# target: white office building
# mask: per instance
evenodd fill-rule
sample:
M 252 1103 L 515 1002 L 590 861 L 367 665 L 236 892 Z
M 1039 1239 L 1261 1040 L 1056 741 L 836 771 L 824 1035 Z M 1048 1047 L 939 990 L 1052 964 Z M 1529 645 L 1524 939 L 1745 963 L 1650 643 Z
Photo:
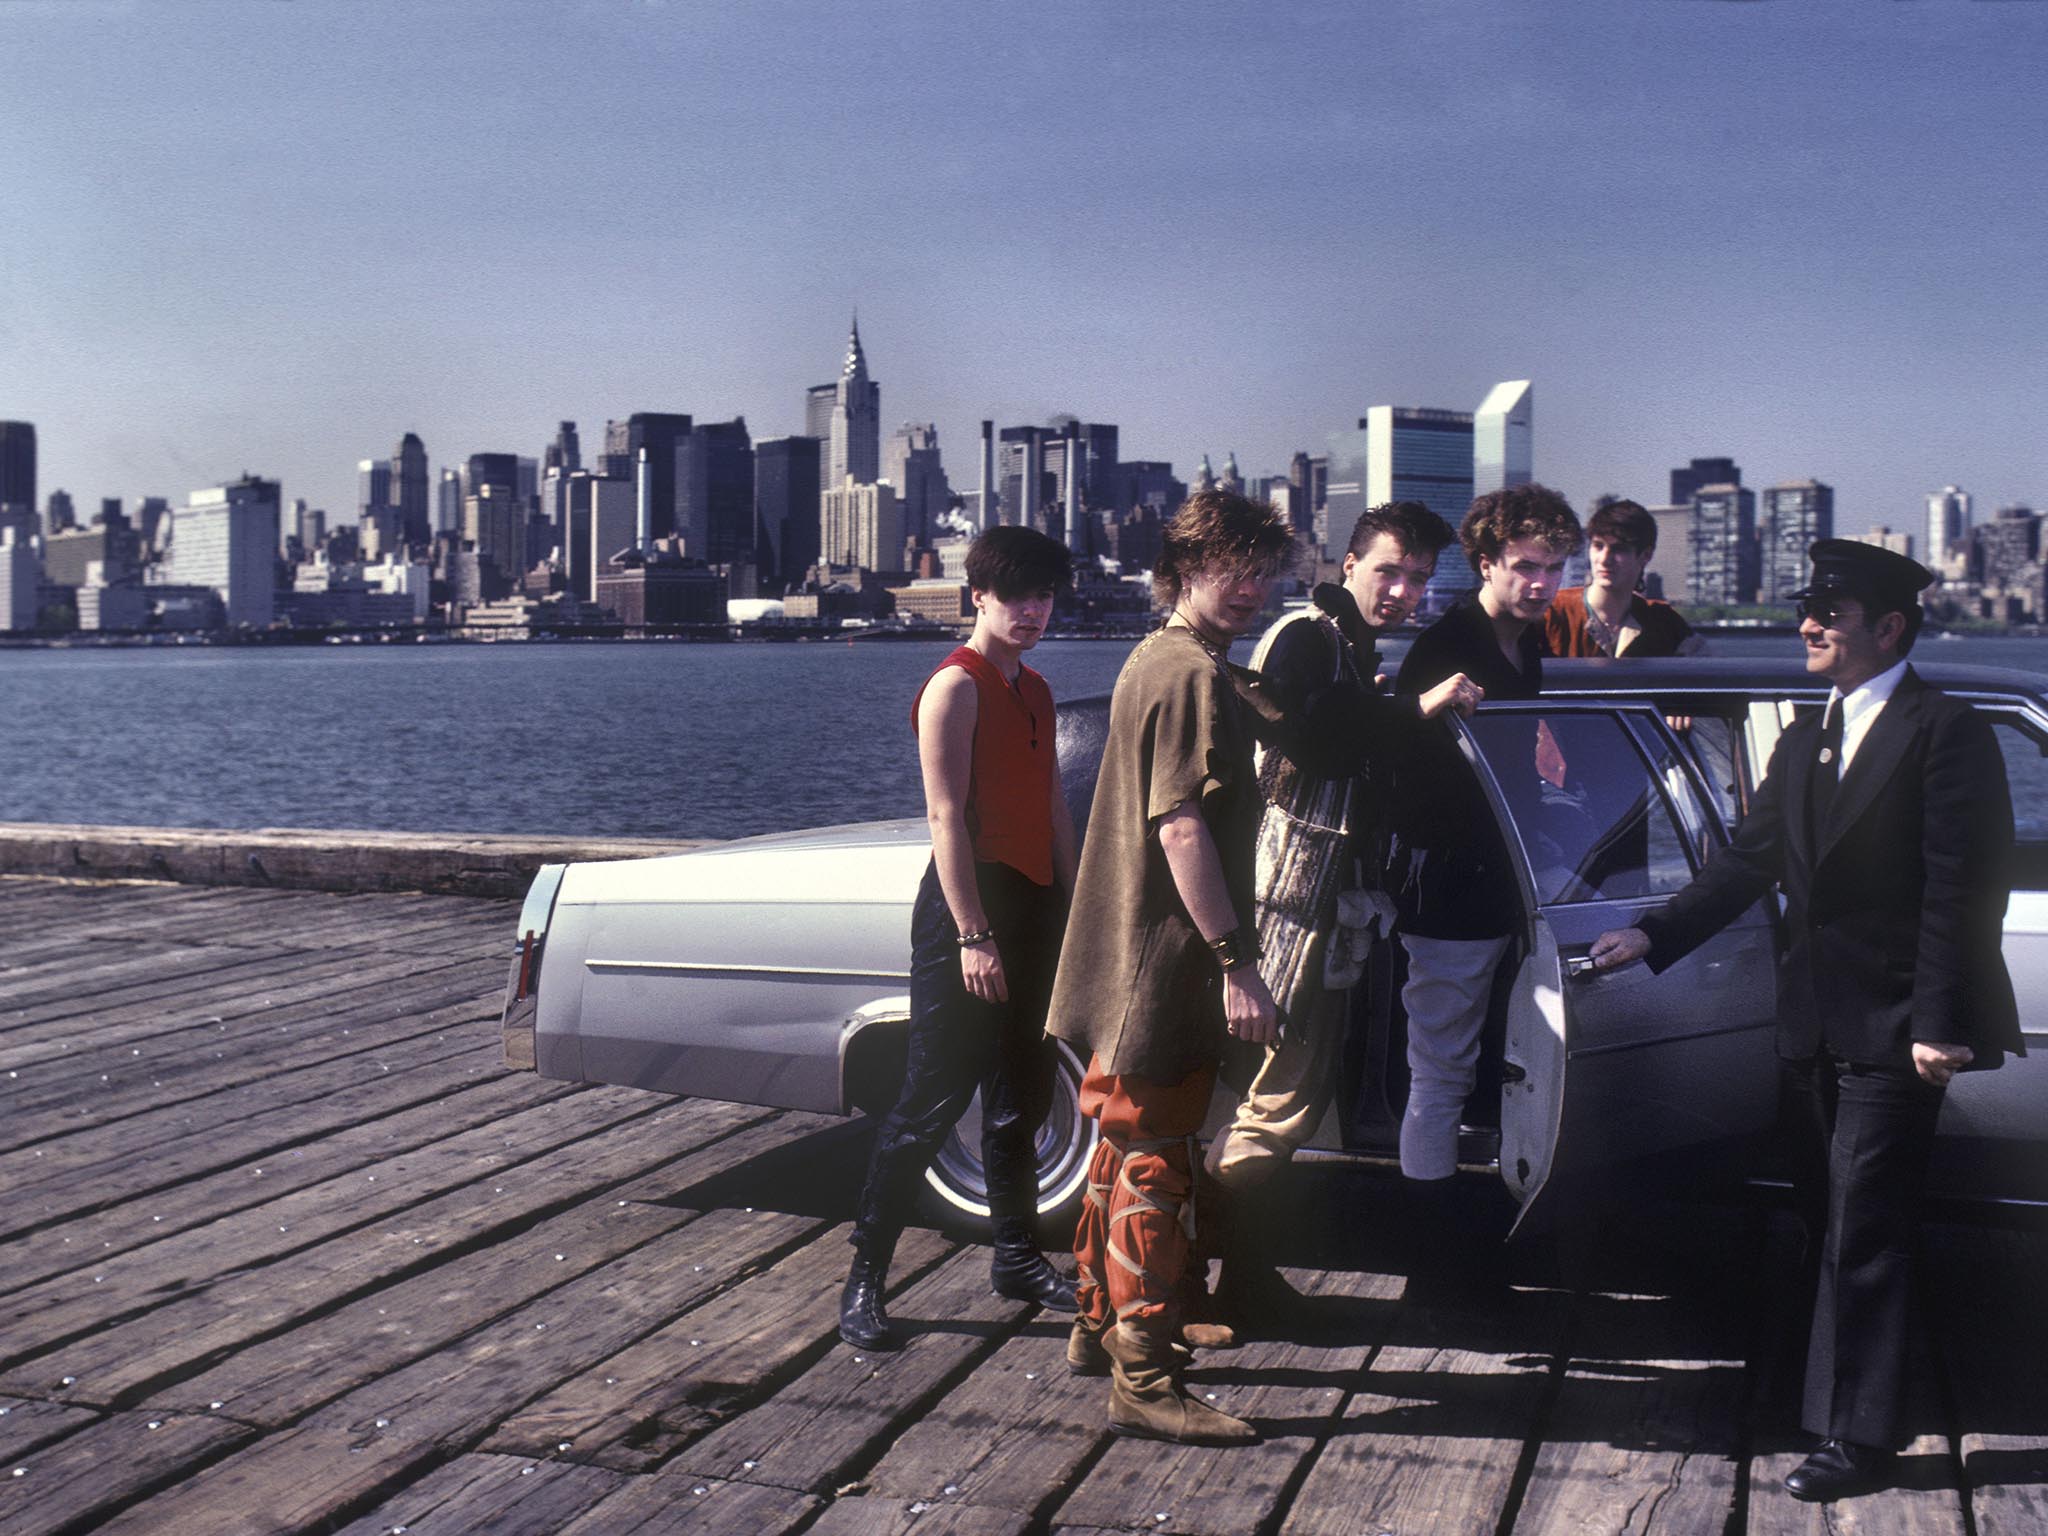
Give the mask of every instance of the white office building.
M 208 587 L 219 593 L 229 627 L 269 628 L 275 616 L 276 556 L 279 540 L 281 503 L 279 483 L 247 476 L 231 485 L 191 492 L 187 507 L 174 512 L 169 580 L 179 585 Z

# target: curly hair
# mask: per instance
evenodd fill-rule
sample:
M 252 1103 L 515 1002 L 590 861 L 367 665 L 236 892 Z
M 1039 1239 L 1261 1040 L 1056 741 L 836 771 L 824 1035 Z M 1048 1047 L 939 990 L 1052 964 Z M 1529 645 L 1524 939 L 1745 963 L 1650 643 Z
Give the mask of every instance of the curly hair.
M 1481 561 L 1498 562 L 1507 543 L 1519 540 L 1533 541 L 1548 547 L 1553 554 L 1569 555 L 1579 549 L 1584 533 L 1575 513 L 1562 495 L 1540 484 L 1531 483 L 1488 493 L 1474 500 L 1460 526 L 1458 538 L 1474 571 L 1479 571 Z
M 1277 508 L 1221 488 L 1212 488 L 1193 493 L 1162 529 L 1161 550 L 1152 573 L 1155 604 L 1168 609 L 1176 604 L 1187 582 L 1204 571 L 1255 567 L 1275 575 L 1289 567 L 1296 556 L 1295 536 L 1286 515 Z

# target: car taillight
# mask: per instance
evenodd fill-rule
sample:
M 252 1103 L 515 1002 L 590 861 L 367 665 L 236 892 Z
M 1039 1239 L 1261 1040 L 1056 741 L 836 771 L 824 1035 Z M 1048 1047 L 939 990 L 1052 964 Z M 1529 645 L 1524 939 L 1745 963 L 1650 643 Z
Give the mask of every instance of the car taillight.
M 519 956 L 519 967 L 513 1002 L 522 1001 L 532 994 L 533 962 L 536 946 L 536 932 L 528 929 L 521 940 Z

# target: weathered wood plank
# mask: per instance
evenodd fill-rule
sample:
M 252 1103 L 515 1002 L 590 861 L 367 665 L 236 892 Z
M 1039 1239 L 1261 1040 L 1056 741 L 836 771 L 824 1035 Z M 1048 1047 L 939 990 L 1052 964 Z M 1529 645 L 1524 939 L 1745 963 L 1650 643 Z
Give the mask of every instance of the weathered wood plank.
M 694 1536 L 784 1536 L 805 1526 L 820 1505 L 819 1499 L 764 1485 L 638 1476 L 578 1519 L 561 1528 L 560 1536 L 669 1536 L 676 1532 Z
M 975 1370 L 904 1431 L 864 1478 L 869 1493 L 907 1501 L 943 1504 L 963 1501 L 1028 1513 L 1058 1494 L 1107 1437 L 1104 1381 L 1070 1377 L 1065 1364 L 1066 1318 L 1047 1317 L 1028 1325 L 978 1364 Z
M 988 1250 L 969 1246 L 890 1298 L 890 1316 L 907 1341 L 898 1351 L 864 1355 L 836 1349 L 760 1405 L 743 1412 L 691 1444 L 663 1468 L 667 1473 L 770 1483 L 794 1489 L 829 1492 L 874 1460 L 947 1382 L 993 1350 L 1032 1309 L 992 1294 L 988 1284 Z
M 824 1233 L 767 1269 L 565 1381 L 509 1419 L 485 1442 L 485 1449 L 532 1454 L 568 1443 L 579 1457 L 633 1472 L 656 1465 L 687 1439 L 716 1423 L 793 1362 L 831 1347 L 855 1358 L 836 1338 L 837 1299 L 851 1253 L 844 1225 Z M 894 1271 L 908 1280 L 953 1251 L 951 1243 L 924 1229 L 910 1229 L 899 1245 Z
M 403 1437 L 359 1436 L 328 1430 L 297 1428 L 263 1438 L 98 1526 L 101 1536 L 277 1536 L 281 1533 L 320 1531 L 335 1519 L 398 1490 L 443 1459 L 445 1453 L 434 1444 Z
M 1487 1299 L 1453 1292 L 1438 1299 L 1411 1283 L 1386 1338 L 1292 1501 L 1282 1528 L 1290 1536 L 1349 1536 L 1360 1531 L 1494 1532 L 1501 1521 L 1524 1445 L 1547 1389 L 1548 1373 L 1563 1342 L 1567 1310 L 1562 1298 L 1547 1291 L 1502 1288 Z
M 1255 1445 L 1230 1449 L 1177 1447 L 1118 1438 L 1059 1506 L 1055 1517 L 1065 1523 L 1110 1526 L 1150 1523 L 1150 1529 L 1234 1536 L 1262 1525 L 1321 1437 L 1331 1430 L 1393 1311 L 1387 1304 L 1400 1295 L 1400 1279 L 1374 1273 L 1294 1271 L 1290 1277 L 1319 1315 L 1316 1342 L 1258 1341 L 1222 1355 L 1200 1356 L 1186 1379 L 1189 1391 L 1257 1425 L 1263 1438 Z M 1105 1385 L 1097 1381 L 1088 1395 L 1101 1413 Z
M 1827 1505 L 1802 1503 L 1783 1490 L 1782 1481 L 1805 1458 L 1806 1444 L 1757 1456 L 1751 1461 L 1747 1532 L 1752 1536 L 1846 1536 L 1866 1532 L 1895 1536 L 1963 1536 L 1963 1499 L 1952 1474 L 1951 1445 L 1946 1437 L 1930 1435 L 1912 1439 L 1897 1458 L 1897 1486 Z
M 497 1064 L 493 1046 L 466 1044 L 438 1032 L 369 1054 L 371 1059 L 323 1063 L 281 1092 L 282 1102 L 257 1113 L 213 1119 L 200 1107 L 151 1123 L 136 1148 L 65 1169 L 17 1152 L 14 1161 L 39 1173 L 11 1191 L 13 1198 L 0 1218 L 0 1244 L 30 1229 L 46 1233 L 60 1226 L 86 1249 L 118 1251 L 197 1219 L 209 1219 L 269 1194 L 277 1187 L 209 1183 L 209 1177 L 253 1159 L 286 1157 L 278 1171 L 304 1183 L 324 1144 L 317 1133 L 340 1134 L 373 1122 L 380 1126 L 429 1099 L 452 1112 L 438 1127 L 442 1135 L 462 1127 L 465 1095 L 484 1089 Z M 22 1270 L 0 1245 L 0 1270 L 21 1279 L 40 1276 L 33 1264 Z M 494 1101 L 493 1114 L 549 1096 L 537 1092 Z M 134 1202 L 148 1200 L 150 1232 L 135 1222 Z M 83 1227 L 97 1215 L 109 1218 Z
M 125 1505 L 179 1478 L 195 1464 L 251 1440 L 253 1429 L 213 1416 L 132 1412 L 97 1421 L 13 1464 L 0 1484 L 0 1527 L 13 1536 L 30 1536 L 80 1526 L 99 1514 Z
M 807 1530 L 806 1536 L 1023 1536 L 1031 1527 L 1029 1516 L 991 1507 L 895 1500 L 875 1497 L 847 1497 L 834 1501 Z
M 444 1241 L 443 1231 L 474 1231 L 477 1224 L 516 1218 L 535 1207 L 523 1189 L 544 1182 L 548 1198 L 563 1198 L 590 1162 L 602 1167 L 614 1153 L 597 1132 L 649 1114 L 649 1098 L 622 1090 L 586 1090 L 346 1175 L 114 1256 L 88 1277 L 61 1275 L 26 1287 L 13 1298 L 18 1320 L 9 1343 L 16 1359 L 25 1349 L 42 1353 L 230 1273 L 267 1264 L 345 1233 L 377 1229 L 366 1244 L 394 1250 Z M 51 1368 L 49 1362 L 27 1369 L 31 1393 L 76 1370 Z M 463 1201 L 424 1206 L 456 1190 L 466 1191 Z M 463 1204 L 474 1211 L 465 1221 L 457 1213 Z
M 45 1444 L 72 1434 L 101 1417 L 92 1411 L 39 1400 L 0 1397 L 0 1477 L 4 1477 L 21 1459 Z
M 1576 1299 L 1571 1354 L 1535 1458 L 1515 1529 L 1532 1533 L 1571 1529 L 1683 1535 L 1722 1527 L 1735 1507 L 1746 1389 L 1742 1349 L 1750 1290 L 1726 1270 L 1707 1283 L 1676 1296 L 1584 1295 Z
M 632 1344 L 782 1251 L 817 1236 L 822 1223 L 776 1212 L 720 1210 L 654 1241 L 454 1342 L 432 1355 L 357 1389 L 309 1416 L 307 1424 L 352 1435 L 367 1434 L 473 1446 L 487 1430 L 518 1413 L 522 1406 Z
M 458 1457 L 384 1500 L 373 1510 L 339 1528 L 335 1536 L 388 1536 L 395 1531 L 485 1532 L 492 1536 L 551 1536 L 625 1484 L 626 1475 L 570 1462 L 537 1462 L 528 1458 L 472 1454 Z
M 377 1287 L 355 1301 L 234 1352 L 194 1379 L 156 1388 L 150 1399 L 161 1404 L 226 1402 L 241 1419 L 270 1425 L 287 1422 L 412 1361 L 698 1217 L 697 1212 L 599 1198 L 396 1284 Z M 754 1155 L 778 1133 L 772 1121 L 711 1142 L 684 1159 L 710 1169 Z M 243 1331 L 246 1323 L 230 1309 L 213 1319 L 210 1328 Z M 187 1321 L 181 1313 L 164 1317 L 181 1330 L 209 1326 L 206 1317 Z M 138 1343 L 148 1348 L 154 1316 L 140 1321 Z M 195 1360 L 205 1359 L 181 1342 L 177 1347 Z

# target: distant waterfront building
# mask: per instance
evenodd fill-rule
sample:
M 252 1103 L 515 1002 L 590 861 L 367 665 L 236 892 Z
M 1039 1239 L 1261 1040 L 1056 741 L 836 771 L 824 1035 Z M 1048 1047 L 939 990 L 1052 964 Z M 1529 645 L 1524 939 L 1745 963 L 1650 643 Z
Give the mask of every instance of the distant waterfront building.
M 1002 427 L 997 435 L 996 482 L 1000 520 L 1002 524 L 1028 526 L 1044 531 L 1044 509 L 1057 499 L 1056 488 L 1046 474 L 1044 461 L 1045 445 L 1051 430 L 1035 426 Z
M 601 476 L 635 482 L 641 453 L 645 449 L 649 480 L 649 539 L 664 538 L 676 532 L 676 453 L 681 440 L 692 430 L 693 420 L 689 414 L 644 412 L 631 415 L 624 422 L 608 420 Z
M 2038 622 L 2048 615 L 2048 590 L 2044 590 L 2043 518 L 2028 506 L 2015 504 L 1999 508 L 1989 522 L 1977 524 L 1967 535 L 1967 574 L 1979 584 L 1982 615 L 2004 622 Z
M 1431 408 L 1374 405 L 1360 423 L 1365 432 L 1365 491 L 1362 509 L 1400 500 L 1420 501 L 1456 530 L 1474 497 L 1475 447 L 1473 413 Z M 1478 577 L 1468 561 L 1455 551 L 1447 551 L 1425 592 L 1424 605 L 1427 614 L 1441 613 L 1459 596 L 1477 589 Z M 1347 541 L 1355 517 L 1339 526 L 1332 516 L 1331 542 Z
M 1741 471 L 1732 458 L 1694 458 L 1687 467 L 1674 469 L 1670 472 L 1669 503 L 1690 505 L 1695 492 L 1706 486 L 1741 484 Z
M 569 522 L 564 543 L 569 595 L 584 601 L 595 601 L 596 577 L 608 568 L 614 557 L 636 546 L 637 490 L 634 480 L 579 471 L 569 477 L 567 500 Z
M 230 485 L 191 492 L 187 506 L 174 514 L 170 579 L 176 585 L 209 587 L 220 595 L 226 623 L 232 627 L 268 628 L 274 617 L 281 496 L 278 482 L 246 475 Z
M 942 463 L 936 424 L 906 423 L 890 437 L 883 451 L 882 476 L 896 489 L 907 537 L 922 543 L 930 543 L 950 505 L 951 491 Z
M 835 487 L 848 477 L 860 484 L 871 484 L 880 478 L 880 385 L 871 379 L 855 320 L 851 327 L 846 354 L 834 396 L 823 471 L 826 487 Z
M 45 535 L 45 527 L 33 507 L 14 504 L 0 504 L 0 530 L 11 530 L 25 545 L 32 541 L 39 542 Z
M 743 416 L 729 422 L 697 424 L 677 441 L 675 477 L 675 532 L 682 537 L 685 557 L 720 565 L 739 558 L 753 550 L 755 456 L 752 442 Z
M 415 433 L 407 432 L 402 436 L 391 457 L 389 468 L 390 492 L 399 515 L 399 536 L 408 545 L 421 548 L 430 542 L 433 534 L 428 459 L 422 440 Z
M 1972 496 L 1952 484 L 1927 497 L 1926 564 L 1937 568 L 1946 566 L 1961 553 L 1972 526 Z
M 437 482 L 435 529 L 437 534 L 455 533 L 461 527 L 463 489 L 461 471 L 453 467 L 444 467 Z
M 1320 548 L 1324 560 L 1340 560 L 1348 548 L 1348 539 L 1357 519 L 1367 508 L 1367 435 L 1365 419 L 1360 419 L 1356 428 L 1339 429 L 1325 437 L 1324 472 L 1323 539 Z M 1448 548 L 1439 559 L 1439 569 L 1451 563 L 1463 563 L 1462 551 Z
M 1755 603 L 1760 572 L 1753 492 L 1731 483 L 1700 486 L 1692 494 L 1688 546 L 1688 582 L 1691 601 L 1699 604 L 1740 605 Z
M 1106 505 L 1122 518 L 1141 508 L 1149 509 L 1162 520 L 1171 516 L 1187 498 L 1187 484 L 1174 476 L 1172 463 L 1164 461 L 1128 461 L 1118 463 L 1110 496 Z
M 821 442 L 813 436 L 796 436 L 763 440 L 755 444 L 755 517 L 757 562 L 763 588 L 779 593 L 803 579 L 803 573 L 819 559 L 821 491 Z
M 68 492 L 60 487 L 51 491 L 48 499 L 43 530 L 50 533 L 62 532 L 78 526 L 74 500 Z
M 527 566 L 526 529 L 528 510 L 525 500 L 495 481 L 486 481 L 465 499 L 461 537 L 475 546 L 480 560 L 494 571 L 499 581 L 495 584 L 487 577 L 484 583 L 487 598 L 494 599 L 515 585 Z M 379 553 L 365 549 L 366 555 Z
M 820 560 L 825 564 L 892 574 L 903 569 L 904 530 L 893 487 L 886 483 L 861 484 L 848 475 L 835 487 L 827 488 L 820 497 Z
M 170 523 L 170 507 L 166 497 L 142 497 L 137 509 L 135 523 L 146 558 L 153 558 L 163 547 Z M 325 514 L 321 512 L 320 517 L 324 520 Z
M 636 551 L 610 563 L 597 577 L 595 603 L 629 632 L 680 626 L 724 624 L 728 618 L 726 576 L 697 560 L 682 558 L 666 547 L 644 555 Z
M 1474 417 L 1473 496 L 1533 482 L 1533 384 L 1525 380 L 1499 383 L 1488 393 Z
M 1689 564 L 1691 504 L 1646 507 L 1657 528 L 1656 555 L 1645 580 L 1645 590 L 1649 595 L 1683 606 L 1692 602 Z
M 559 423 L 557 434 L 544 451 L 541 463 L 542 513 L 554 529 L 557 542 L 566 523 L 566 490 L 568 476 L 582 468 L 580 441 L 574 420 L 564 420 Z
M 1901 531 L 1895 531 L 1887 525 L 1879 525 L 1862 534 L 1844 536 L 1859 542 L 1867 543 L 1911 559 L 1916 558 L 1916 540 L 1913 534 Z
M 373 552 L 388 550 L 400 542 L 402 531 L 398 510 L 392 502 L 392 477 L 390 460 L 366 459 L 358 462 L 357 524 L 364 547 Z
M 37 506 L 37 437 L 33 423 L 22 421 L 0 421 L 0 508 L 25 507 L 33 513 Z
M 139 538 L 124 518 L 83 529 L 74 529 L 47 537 L 42 544 L 45 579 L 53 584 L 70 587 L 116 584 L 139 577 L 141 568 Z
M 822 446 L 830 443 L 832 416 L 838 397 L 839 385 L 835 382 L 811 386 L 806 390 L 805 411 L 805 434 L 818 440 Z
M 1834 538 L 1834 493 L 1832 487 L 1809 478 L 1766 488 L 1760 532 L 1760 599 L 1766 603 L 1781 603 L 1806 583 L 1809 570 L 1808 550 L 1814 541 Z
M 37 548 L 39 540 L 11 524 L 0 528 L 0 633 L 29 631 L 37 627 L 39 615 L 39 593 L 42 577 L 42 564 Z
M 972 629 L 978 612 L 973 605 L 970 586 L 964 580 L 939 578 L 914 581 L 907 586 L 896 588 L 893 594 L 897 615 L 906 619 L 915 618 L 965 631 Z

